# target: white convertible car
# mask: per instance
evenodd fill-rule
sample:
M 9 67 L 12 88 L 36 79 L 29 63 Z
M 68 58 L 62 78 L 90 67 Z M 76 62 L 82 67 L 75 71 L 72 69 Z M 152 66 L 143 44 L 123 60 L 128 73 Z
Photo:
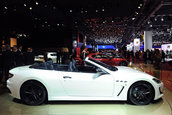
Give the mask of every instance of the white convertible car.
M 87 101 L 94 100 L 107 100 L 111 101 L 118 100 L 126 101 L 127 100 L 132 103 L 138 105 L 144 105 L 149 104 L 152 100 L 157 100 L 163 96 L 162 90 L 163 88 L 163 84 L 160 80 L 145 73 L 131 68 L 122 66 L 116 67 L 110 66 L 103 63 L 87 57 L 85 60 L 86 64 L 76 66 L 76 69 L 70 70 L 68 65 L 62 65 L 54 64 L 50 61 L 38 64 L 27 66 L 17 67 L 11 70 L 10 71 L 9 78 L 7 82 L 7 86 L 9 89 L 12 96 L 16 98 L 21 99 L 25 104 L 32 105 L 39 105 L 43 103 L 47 100 L 51 101 L 54 100 L 83 100 Z

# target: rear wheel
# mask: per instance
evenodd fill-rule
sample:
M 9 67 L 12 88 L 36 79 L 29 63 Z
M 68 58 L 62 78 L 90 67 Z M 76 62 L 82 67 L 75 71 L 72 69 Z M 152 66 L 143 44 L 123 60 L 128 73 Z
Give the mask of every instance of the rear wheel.
M 24 103 L 28 105 L 39 105 L 43 103 L 46 99 L 47 94 L 46 91 L 45 87 L 40 83 L 36 81 L 29 81 L 25 83 L 24 83 L 21 88 L 20 95 L 21 93 L 21 98 Z
M 154 96 L 154 92 L 153 88 L 149 83 L 145 82 L 138 82 L 134 84 L 130 87 L 128 95 L 128 100 L 132 103 L 136 105 L 146 105 L 148 104 L 153 100 Z

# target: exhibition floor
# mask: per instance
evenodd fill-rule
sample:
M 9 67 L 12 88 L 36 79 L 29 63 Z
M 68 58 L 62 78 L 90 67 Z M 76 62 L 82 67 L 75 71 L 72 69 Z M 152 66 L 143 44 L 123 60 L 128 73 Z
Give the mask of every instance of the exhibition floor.
M 172 113 L 172 106 L 171 108 L 172 102 L 172 91 L 166 88 L 164 88 L 164 95 L 162 99 L 156 102 L 149 104 L 150 105 L 138 106 L 129 104 L 126 102 L 117 101 L 113 102 L 109 101 L 63 101 L 57 101 L 49 102 L 43 105 L 37 106 L 30 106 L 22 104 L 20 100 L 14 99 L 6 92 L 8 92 L 6 88 L 1 86 L 0 87 L 0 115 L 171 115 Z M 154 69 L 153 65 L 146 65 L 142 63 L 135 63 L 137 64 L 132 64 L 131 67 L 136 68 L 141 68 L 142 70 L 159 78 L 164 82 L 170 81 L 170 80 L 172 76 L 172 70 L 168 67 L 167 69 L 163 68 L 163 70 L 161 69 L 158 70 Z

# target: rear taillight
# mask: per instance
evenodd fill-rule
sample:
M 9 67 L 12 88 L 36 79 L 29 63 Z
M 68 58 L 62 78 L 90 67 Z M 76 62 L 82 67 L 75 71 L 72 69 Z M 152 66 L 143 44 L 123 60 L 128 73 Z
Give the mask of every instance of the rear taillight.
M 8 78 L 12 78 L 14 75 L 10 73 L 9 74 Z

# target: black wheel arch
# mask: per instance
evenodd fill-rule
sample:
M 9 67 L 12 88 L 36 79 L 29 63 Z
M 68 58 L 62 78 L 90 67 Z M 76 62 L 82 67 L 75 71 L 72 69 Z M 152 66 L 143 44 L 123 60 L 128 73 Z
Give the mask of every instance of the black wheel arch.
M 141 81 L 137 81 L 131 84 L 128 90 L 127 95 L 127 101 L 129 101 L 129 93 L 131 88 L 134 84 L 141 83 L 146 83 L 150 85 L 152 87 L 153 91 L 153 97 L 152 102 L 155 97 L 155 90 L 153 86 L 150 82 L 142 80 Z
M 24 82 L 23 82 L 20 88 L 20 99 L 21 97 L 21 92 L 22 86 L 26 83 L 31 82 L 35 82 L 39 83 L 45 88 L 46 94 L 46 101 L 48 101 L 48 93 L 47 89 L 44 84 L 37 80 L 31 79 L 32 80 L 28 80 Z

